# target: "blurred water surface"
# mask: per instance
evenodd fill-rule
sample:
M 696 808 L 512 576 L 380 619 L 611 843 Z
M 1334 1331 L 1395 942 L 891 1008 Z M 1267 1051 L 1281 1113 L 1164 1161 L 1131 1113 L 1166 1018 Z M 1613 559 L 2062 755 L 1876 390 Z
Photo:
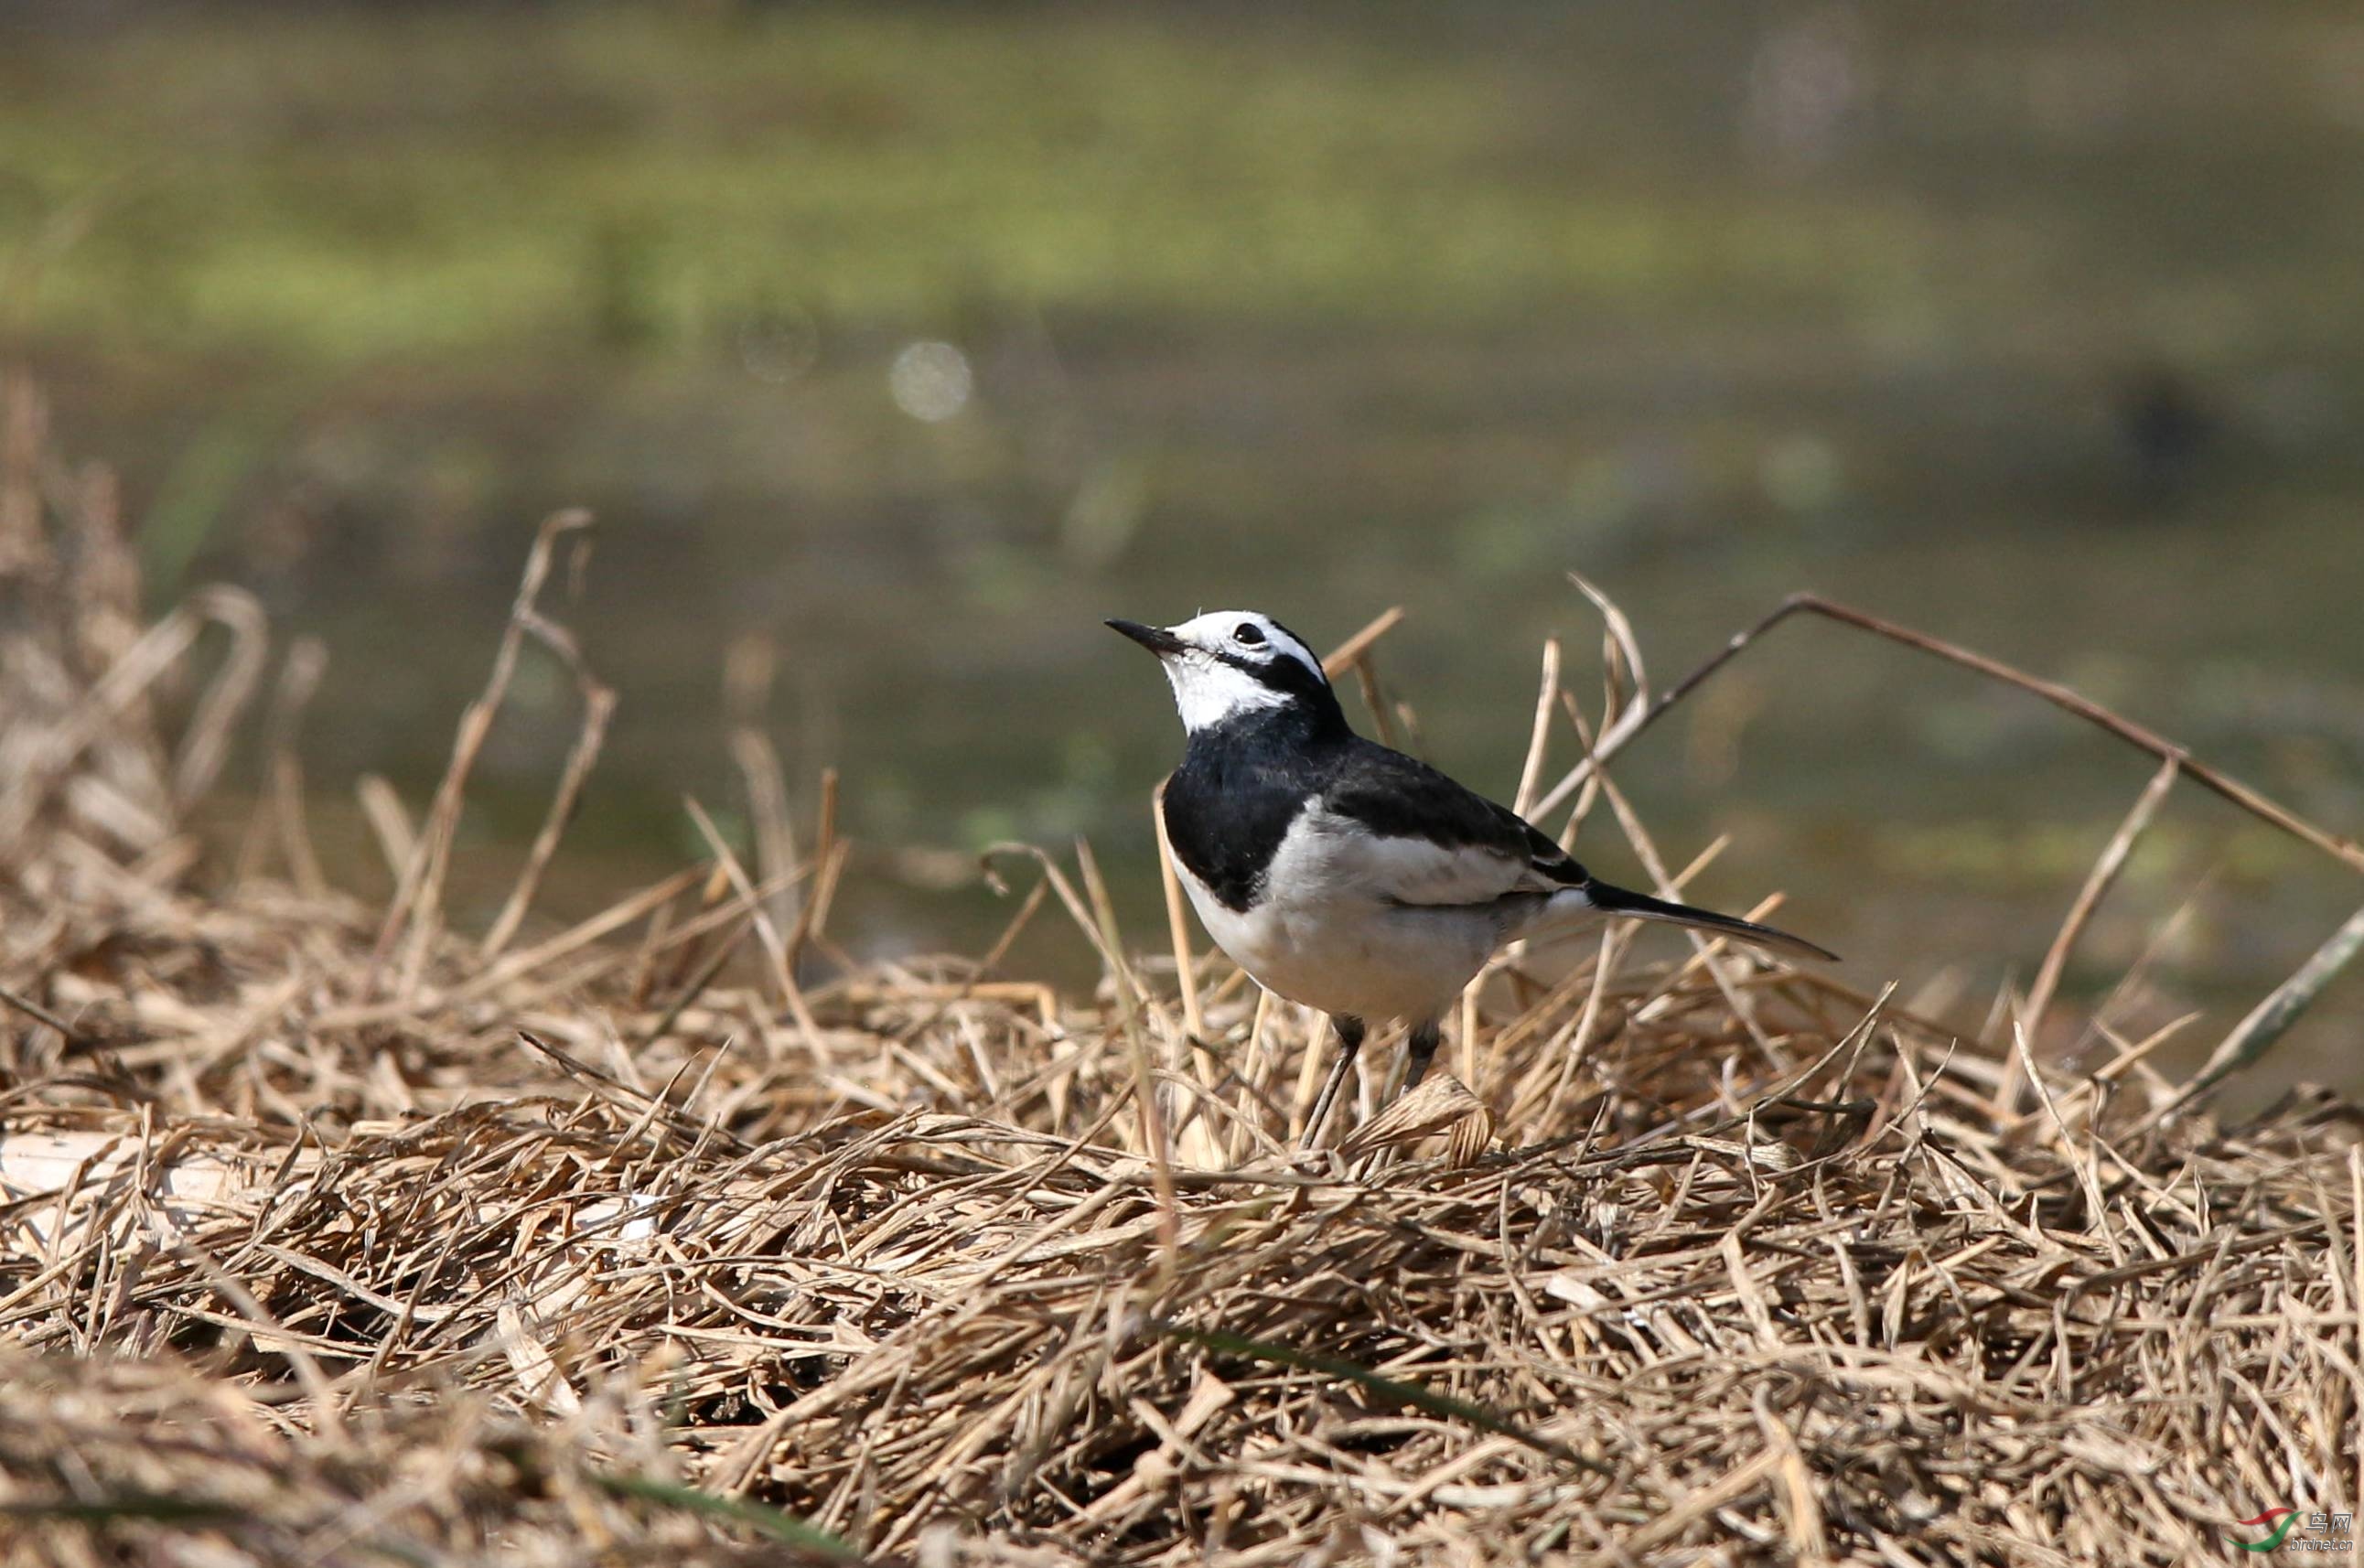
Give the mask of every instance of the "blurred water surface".
M 1094 838 L 1139 941 L 1159 935 L 1143 797 L 1179 744 L 1155 672 L 1098 622 L 1253 605 L 1325 645 L 1400 602 L 1382 667 L 1433 761 L 1507 796 L 1525 745 L 1541 639 L 1558 633 L 1589 696 L 1599 622 L 1563 574 L 1578 567 L 1631 612 L 1662 684 L 1794 588 L 1814 588 L 2072 682 L 2336 828 L 2364 824 L 2364 17 L 2336 6 L 1667 6 L 1041 8 L 55 6 L 0 22 L 0 348 L 49 383 L 70 450 L 118 463 L 161 598 L 201 577 L 244 582 L 333 655 L 307 736 L 326 832 L 365 864 L 342 781 L 374 769 L 421 800 L 484 669 L 535 520 L 578 503 L 601 518 L 597 560 L 565 614 L 624 701 L 555 906 L 580 908 L 686 850 L 682 793 L 731 808 L 720 671 L 734 641 L 776 641 L 772 724 L 799 785 L 835 762 L 864 843 L 839 935 L 869 951 L 975 945 L 1005 912 L 974 884 L 939 885 L 993 840 Z M 1622 762 L 1617 774 L 1677 862 L 1733 834 L 1698 892 L 1735 905 L 1785 888 L 1789 920 L 1850 956 L 1852 979 L 1949 984 L 1969 1023 L 2008 975 L 2024 981 L 2150 763 L 2022 696 L 1832 628 L 1797 625 L 1749 655 Z M 2141 962 L 2152 980 L 2126 1030 L 2204 1005 L 2203 1045 L 2358 901 L 2358 880 L 2206 797 L 2178 795 L 2085 941 L 2069 986 L 2091 995 Z M 499 889 L 573 731 L 567 680 L 534 663 L 486 761 L 472 863 Z M 2276 1070 L 2364 1085 L 2350 977 Z M 1585 838 L 1610 875 L 1635 870 L 1605 814 Z

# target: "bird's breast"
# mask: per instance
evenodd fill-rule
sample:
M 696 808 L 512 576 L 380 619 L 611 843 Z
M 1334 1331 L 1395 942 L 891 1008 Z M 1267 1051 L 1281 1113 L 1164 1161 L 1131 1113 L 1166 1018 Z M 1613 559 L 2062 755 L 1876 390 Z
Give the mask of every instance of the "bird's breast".
M 1499 933 L 1499 920 L 1483 907 L 1410 907 L 1381 897 L 1360 870 L 1359 862 L 1305 812 L 1266 862 L 1254 896 L 1238 908 L 1185 862 L 1176 864 L 1181 882 L 1209 934 L 1228 956 L 1274 994 L 1325 1011 L 1373 1019 L 1426 1018 L 1448 1003 L 1490 955 Z

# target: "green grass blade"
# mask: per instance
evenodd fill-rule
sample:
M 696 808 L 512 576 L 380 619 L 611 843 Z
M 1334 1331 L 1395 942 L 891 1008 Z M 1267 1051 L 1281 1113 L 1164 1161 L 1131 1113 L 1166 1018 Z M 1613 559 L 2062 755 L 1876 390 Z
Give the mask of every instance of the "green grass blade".
M 1569 1465 L 1606 1475 L 1608 1468 L 1487 1407 L 1433 1391 L 1421 1385 L 1388 1376 L 1358 1363 L 1216 1329 L 1203 1329 L 1169 1322 L 1156 1322 L 1150 1326 L 1159 1335 L 1221 1353 L 1245 1357 L 1351 1382 L 1401 1404 L 1510 1439 Z
M 128 1491 L 90 1500 L 18 1501 L 0 1502 L 0 1516 L 45 1518 L 98 1526 L 118 1520 L 139 1520 L 174 1523 L 213 1523 L 237 1518 L 249 1514 L 247 1508 L 214 1499 L 173 1494 Z
M 595 1473 L 589 1479 L 610 1494 L 662 1505 L 708 1518 L 742 1525 L 782 1543 L 837 1561 L 854 1562 L 864 1561 L 863 1553 L 838 1536 L 762 1503 L 710 1494 L 684 1485 L 643 1476 Z

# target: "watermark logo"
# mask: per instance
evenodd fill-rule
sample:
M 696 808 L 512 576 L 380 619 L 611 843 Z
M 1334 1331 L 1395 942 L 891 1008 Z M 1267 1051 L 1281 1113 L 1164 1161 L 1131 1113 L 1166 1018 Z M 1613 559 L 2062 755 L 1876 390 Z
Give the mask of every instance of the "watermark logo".
M 2250 1518 L 2236 1521 L 2238 1525 L 2248 1528 L 2272 1525 L 2271 1535 L 2258 1540 L 2236 1540 L 2232 1543 L 2243 1551 L 2254 1552 L 2270 1551 L 2280 1547 L 2298 1518 L 2296 1510 L 2289 1507 L 2276 1507 Z
M 2275 1507 L 2252 1518 L 2235 1521 L 2236 1526 L 2247 1529 L 2267 1529 L 2270 1532 L 2257 1540 L 2233 1540 L 2230 1544 L 2247 1552 L 2270 1552 L 2286 1547 L 2295 1551 L 2346 1552 L 2353 1550 L 2354 1512 L 2314 1512 L 2303 1515 L 2291 1507 Z M 2314 1533 L 2292 1538 L 2293 1529 L 2302 1526 Z

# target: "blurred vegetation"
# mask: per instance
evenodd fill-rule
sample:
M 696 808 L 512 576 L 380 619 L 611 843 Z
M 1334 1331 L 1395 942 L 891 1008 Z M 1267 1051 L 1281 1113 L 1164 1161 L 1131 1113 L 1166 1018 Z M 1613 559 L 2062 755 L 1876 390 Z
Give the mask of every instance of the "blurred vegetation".
M 219 22 L 172 8 L 119 35 L 42 40 L 0 65 L 0 239 L 23 243 L 46 225 L 71 230 L 72 260 L 17 293 L 44 329 L 129 348 L 234 349 L 324 360 L 504 350 L 557 336 L 628 348 L 698 342 L 782 308 L 868 320 L 929 318 L 989 300 L 1054 311 L 1514 322 L 1522 312 L 1602 299 L 1668 308 L 1732 307 L 1767 291 L 1835 302 L 1879 302 L 1946 267 L 1966 295 L 1981 260 L 1934 254 L 1931 225 L 1897 203 L 1725 189 L 1669 202 L 1615 87 L 1589 102 L 1552 80 L 1506 81 L 1486 58 L 1439 59 L 1420 30 L 1189 27 L 1143 11 L 586 10 L 554 27 L 541 10 L 334 10 Z
M 2086 185 L 2090 159 L 2120 159 L 2134 91 L 2199 99 L 2213 85 L 2200 63 L 2223 48 L 2336 110 L 2357 110 L 2323 42 L 2358 47 L 2315 7 L 2282 7 L 2267 22 L 2165 6 L 2147 37 L 2127 37 L 2109 7 L 2040 26 L 1939 12 L 1879 23 L 1898 61 L 1878 83 L 1832 77 L 1867 21 L 1843 6 L 1723 28 L 1616 6 L 1574 21 L 1509 6 L 1267 19 L 1221 10 L 1187 26 L 1156 9 L 714 6 L 261 10 L 152 7 L 128 28 L 17 31 L 0 65 L 0 240 L 19 248 L 8 308 L 41 330 L 140 349 L 228 349 L 329 360 L 507 350 L 558 336 L 627 347 L 701 342 L 780 308 L 866 320 L 930 318 L 987 301 L 1052 311 L 1511 324 L 1535 309 L 1763 310 L 1767 301 L 1816 302 L 1895 332 L 1921 313 L 2024 315 L 2019 289 L 2054 269 L 2111 258 L 2091 231 L 2114 207 L 2147 206 L 2162 243 L 2105 268 L 2125 280 L 2196 269 L 2225 296 L 2284 264 L 2215 228 L 2230 192 Z M 2270 148 L 2280 168 L 2348 156 L 2355 125 L 2273 113 L 2271 105 L 2210 120 L 2181 151 L 2230 165 Z M 1868 182 L 1765 177 L 1812 172 L 1878 95 L 1887 118 L 1845 158 L 1908 177 Z M 1996 210 L 1998 153 L 2025 150 L 2030 128 L 2045 162 Z M 1743 93 L 1703 123 L 1696 73 L 1717 70 Z M 1719 172 L 1699 155 L 1745 138 Z M 2176 54 L 2190 63 L 2157 81 L 2143 73 Z

